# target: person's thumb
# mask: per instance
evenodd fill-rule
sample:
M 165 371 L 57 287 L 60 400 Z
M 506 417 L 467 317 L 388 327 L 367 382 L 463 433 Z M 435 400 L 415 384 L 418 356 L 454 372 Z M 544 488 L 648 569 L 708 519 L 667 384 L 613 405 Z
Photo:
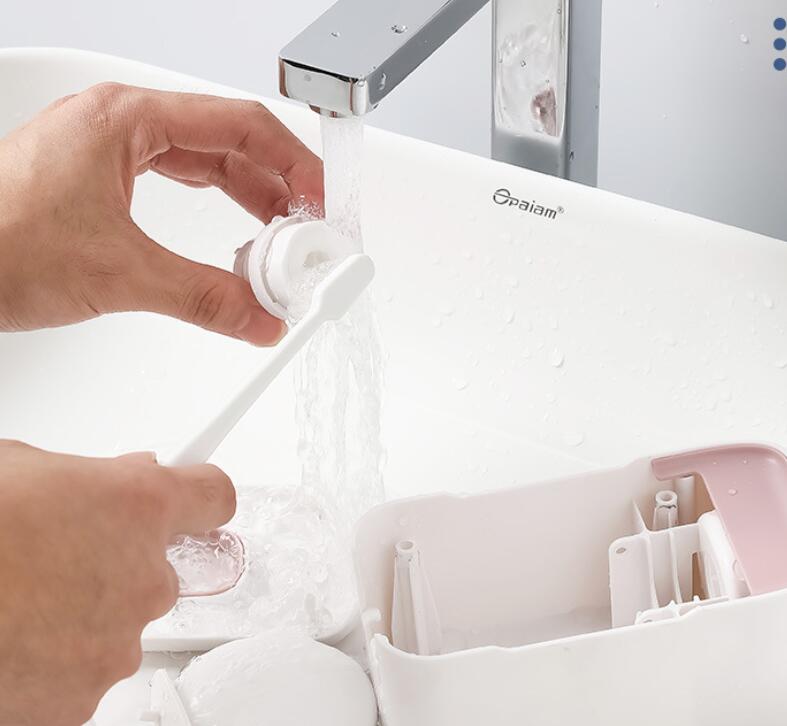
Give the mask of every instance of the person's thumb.
M 153 242 L 140 231 L 147 243 L 140 246 L 144 249 L 141 264 L 134 266 L 131 299 L 126 308 L 160 313 L 183 320 L 211 331 L 241 339 L 254 345 L 263 346 L 276 344 L 287 331 L 284 322 L 269 314 L 258 303 L 249 284 L 238 276 L 217 268 L 197 263 L 179 256 Z

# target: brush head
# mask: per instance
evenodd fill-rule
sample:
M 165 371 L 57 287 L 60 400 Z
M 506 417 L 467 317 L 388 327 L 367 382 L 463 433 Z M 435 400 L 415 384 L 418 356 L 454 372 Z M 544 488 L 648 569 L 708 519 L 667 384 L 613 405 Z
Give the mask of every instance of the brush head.
M 311 311 L 326 320 L 338 320 L 343 317 L 352 305 L 374 278 L 375 268 L 371 258 L 363 254 L 355 254 L 348 257 L 329 273 L 326 278 L 318 284 L 314 292 L 311 305 Z

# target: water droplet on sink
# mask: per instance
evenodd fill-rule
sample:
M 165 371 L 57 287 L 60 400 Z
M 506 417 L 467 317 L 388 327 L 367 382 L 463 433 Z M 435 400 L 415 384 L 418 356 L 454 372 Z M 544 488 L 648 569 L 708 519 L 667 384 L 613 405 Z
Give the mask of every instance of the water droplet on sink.
M 787 358 L 786 358 L 776 362 L 776 367 L 780 369 L 787 369 Z
M 335 38 L 339 38 L 341 35 L 342 34 L 338 31 L 332 31 L 331 34 L 331 36 Z
M 469 383 L 465 378 L 461 377 L 455 377 L 453 380 L 453 384 L 458 391 L 461 391 L 467 389 L 469 385 Z
M 515 277 L 507 277 L 506 280 L 507 285 L 511 288 L 517 288 L 519 285 L 519 279 Z
M 387 82 L 387 75 L 384 73 L 382 73 L 378 86 L 378 90 L 382 91 L 385 89 Z
M 559 349 L 555 348 L 552 352 L 550 356 L 549 362 L 553 367 L 558 368 L 562 367 L 565 361 L 565 357 L 563 353 Z
M 765 292 L 762 296 L 762 302 L 766 309 L 773 309 L 775 305 L 773 298 L 768 295 Z
M 440 306 L 440 314 L 444 316 L 449 316 L 453 315 L 455 311 L 455 307 L 449 303 L 445 303 Z
M 566 443 L 570 446 L 575 447 L 579 447 L 584 443 L 585 437 L 582 432 L 572 432 L 566 435 Z
M 740 41 L 744 44 L 749 44 L 750 40 L 748 36 L 745 34 L 741 34 L 740 37 Z
M 394 24 L 391 28 L 394 33 L 401 34 L 405 33 L 408 29 L 408 26 L 404 24 Z
M 477 300 L 479 300 L 483 299 L 484 295 L 484 291 L 480 288 L 476 288 L 474 292 L 474 295 Z
M 505 322 L 510 325 L 514 322 L 516 315 L 515 311 L 513 309 L 509 309 L 505 311 L 504 318 Z

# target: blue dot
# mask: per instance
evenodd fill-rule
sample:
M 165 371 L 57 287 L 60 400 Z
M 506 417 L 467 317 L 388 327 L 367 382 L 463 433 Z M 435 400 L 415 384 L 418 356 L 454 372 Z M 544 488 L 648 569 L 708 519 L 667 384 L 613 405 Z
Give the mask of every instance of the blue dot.
M 779 58 L 774 61 L 774 66 L 777 71 L 784 71 L 787 67 L 787 59 Z
M 787 41 L 783 38 L 777 38 L 774 42 L 774 48 L 778 51 L 784 51 L 787 47 Z
M 779 31 L 783 31 L 783 30 L 787 29 L 787 19 L 779 17 L 775 19 L 774 23 L 774 27 Z

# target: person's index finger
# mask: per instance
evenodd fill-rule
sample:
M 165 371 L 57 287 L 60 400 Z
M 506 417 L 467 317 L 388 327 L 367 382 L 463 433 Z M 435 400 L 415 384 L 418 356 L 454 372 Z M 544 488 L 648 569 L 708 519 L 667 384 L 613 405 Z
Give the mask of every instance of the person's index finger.
M 215 466 L 205 464 L 193 466 L 168 468 L 171 475 L 172 514 L 170 526 L 172 535 L 187 534 L 201 534 L 215 529 L 228 522 L 234 515 L 236 507 L 236 495 L 234 487 L 228 476 Z
M 159 91 L 147 91 L 142 103 L 144 112 L 141 120 L 150 136 L 147 153 L 149 158 L 138 160 L 142 163 L 174 147 L 193 151 L 216 152 L 235 151 L 245 155 L 253 162 L 282 176 L 290 189 L 293 199 L 303 195 L 310 201 L 322 203 L 322 162 L 271 112 L 259 102 L 205 95 Z

